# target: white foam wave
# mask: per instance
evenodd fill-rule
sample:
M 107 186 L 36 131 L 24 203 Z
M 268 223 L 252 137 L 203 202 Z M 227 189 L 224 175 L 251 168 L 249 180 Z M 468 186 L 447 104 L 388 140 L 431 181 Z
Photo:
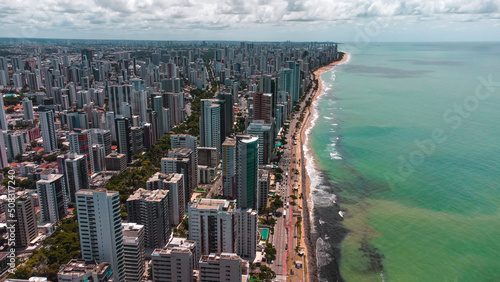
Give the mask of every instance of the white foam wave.
M 335 159 L 339 160 L 342 159 L 342 158 L 339 153 L 335 151 L 336 152 L 330 152 L 330 155 L 331 159 Z
M 309 214 L 311 225 L 311 233 L 315 233 L 314 215 L 313 211 L 316 204 L 329 206 L 335 204 L 336 200 L 336 195 L 329 192 L 322 191 L 320 184 L 322 180 L 320 173 L 316 167 L 313 152 L 310 150 L 311 142 L 310 134 L 316 123 L 319 117 L 319 113 L 318 106 L 320 101 L 324 99 L 325 95 L 333 86 L 334 82 L 326 83 L 320 76 L 319 79 L 322 91 L 318 95 L 312 105 L 312 116 L 309 127 L 305 130 L 305 146 L 303 146 L 304 155 L 306 160 L 306 172 L 310 181 L 309 193 L 308 198 Z M 331 68 L 332 81 L 336 81 L 335 69 Z M 332 101 L 333 103 L 337 103 L 332 100 L 328 100 L 328 102 Z M 313 199 L 313 192 L 315 197 Z M 346 59 L 349 60 L 350 56 Z M 336 125 L 336 123 L 332 125 Z
M 314 194 L 314 200 L 315 206 L 320 207 L 328 207 L 334 205 L 336 202 L 336 195 L 331 193 L 331 190 L 329 186 L 322 185 L 318 185 L 314 191 L 313 196 Z
M 348 53 L 346 53 L 347 57 L 345 61 L 341 63 L 340 63 L 336 65 L 341 65 L 348 64 L 351 59 L 351 55 Z
M 329 264 L 333 259 L 333 257 L 326 251 L 331 249 L 331 245 L 324 240 L 321 237 L 317 239 L 316 244 L 316 255 L 318 267 L 319 268 Z

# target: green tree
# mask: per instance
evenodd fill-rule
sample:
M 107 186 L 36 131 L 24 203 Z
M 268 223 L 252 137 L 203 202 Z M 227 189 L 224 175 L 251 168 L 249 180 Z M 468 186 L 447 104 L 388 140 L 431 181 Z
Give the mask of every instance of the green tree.
M 47 156 L 43 159 L 48 162 L 52 162 L 57 160 L 57 156 L 56 154 L 52 154 Z
M 30 179 L 25 179 L 21 181 L 20 180 L 19 186 L 23 189 L 34 189 L 36 186 L 36 182 Z

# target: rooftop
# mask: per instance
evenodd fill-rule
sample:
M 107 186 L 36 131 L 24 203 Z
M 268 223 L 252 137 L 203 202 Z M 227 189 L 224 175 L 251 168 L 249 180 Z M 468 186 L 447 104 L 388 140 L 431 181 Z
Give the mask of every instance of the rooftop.
M 127 201 L 141 200 L 142 199 L 146 201 L 150 201 L 150 202 L 163 200 L 166 196 L 168 192 L 167 190 L 157 190 L 151 191 L 141 188 L 139 188 L 134 194 L 129 197 Z
M 87 261 L 79 259 L 73 259 L 66 264 L 60 266 L 59 275 L 63 274 L 64 275 L 83 275 L 87 273 L 103 274 L 104 272 L 109 270 L 110 266 L 110 263 L 105 262 L 97 264 L 96 262 L 92 261 Z

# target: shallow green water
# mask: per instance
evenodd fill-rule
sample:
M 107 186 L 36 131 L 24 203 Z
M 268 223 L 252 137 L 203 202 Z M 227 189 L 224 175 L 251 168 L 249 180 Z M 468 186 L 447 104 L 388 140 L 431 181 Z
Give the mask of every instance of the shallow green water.
M 325 171 L 331 181 L 327 184 L 314 183 L 313 194 L 317 235 L 323 242 L 318 249 L 319 265 L 327 265 L 331 260 L 331 249 L 339 247 L 341 252 L 340 273 L 346 281 L 375 281 L 384 279 L 391 281 L 500 281 L 500 44 L 460 44 L 386 44 L 370 46 L 351 54 L 349 62 L 323 74 L 325 93 L 316 104 L 319 115 L 310 136 L 316 168 Z M 324 198 L 337 193 L 339 206 L 345 213 L 342 225 L 349 230 L 341 244 L 337 247 L 335 223 L 331 215 L 332 208 Z M 322 279 L 329 281 L 333 270 L 324 266 L 320 271 Z M 362 243 L 374 252 L 371 256 L 359 249 Z M 489 88 L 482 85 L 482 81 L 493 81 Z M 350 46 L 341 46 L 340 50 L 355 50 Z M 375 266 L 379 254 L 382 267 Z

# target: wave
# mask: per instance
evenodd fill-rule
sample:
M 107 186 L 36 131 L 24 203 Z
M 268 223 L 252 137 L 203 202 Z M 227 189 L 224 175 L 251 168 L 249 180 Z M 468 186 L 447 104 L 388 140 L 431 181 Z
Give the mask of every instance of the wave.
M 322 91 L 318 95 L 311 106 L 311 110 L 312 116 L 310 121 L 310 125 L 305 131 L 305 140 L 303 148 L 304 154 L 306 161 L 306 172 L 310 181 L 308 200 L 310 223 L 310 230 L 311 234 L 315 234 L 317 229 L 321 225 L 327 223 L 319 218 L 316 224 L 314 213 L 315 207 L 326 207 L 336 205 L 337 196 L 331 192 L 328 186 L 321 185 L 324 179 L 321 172 L 315 162 L 314 153 L 312 149 L 312 140 L 310 135 L 320 116 L 319 108 L 319 104 L 329 103 L 333 104 L 337 103 L 329 95 L 336 79 L 335 68 L 329 70 L 331 73 L 331 81 L 326 82 L 319 77 Z M 328 251 L 333 247 L 327 241 L 328 237 L 323 238 L 319 237 L 316 242 L 316 259 L 318 268 L 329 264 L 334 259 Z M 341 158 L 335 147 L 337 140 L 332 140 L 332 146 L 330 152 L 331 157 L 337 159 Z M 330 116 L 325 116 L 326 121 L 335 119 Z M 350 55 L 346 60 L 343 64 L 347 63 L 350 59 Z M 337 126 L 337 123 L 333 123 L 333 126 Z M 326 280 L 320 278 L 321 282 Z M 338 109 L 336 106 L 334 110 Z
M 331 249 L 331 245 L 325 241 L 327 238 L 323 239 L 319 237 L 316 242 L 316 256 L 318 264 L 318 268 L 320 268 L 324 266 L 329 264 L 333 259 L 333 258 L 327 251 Z

